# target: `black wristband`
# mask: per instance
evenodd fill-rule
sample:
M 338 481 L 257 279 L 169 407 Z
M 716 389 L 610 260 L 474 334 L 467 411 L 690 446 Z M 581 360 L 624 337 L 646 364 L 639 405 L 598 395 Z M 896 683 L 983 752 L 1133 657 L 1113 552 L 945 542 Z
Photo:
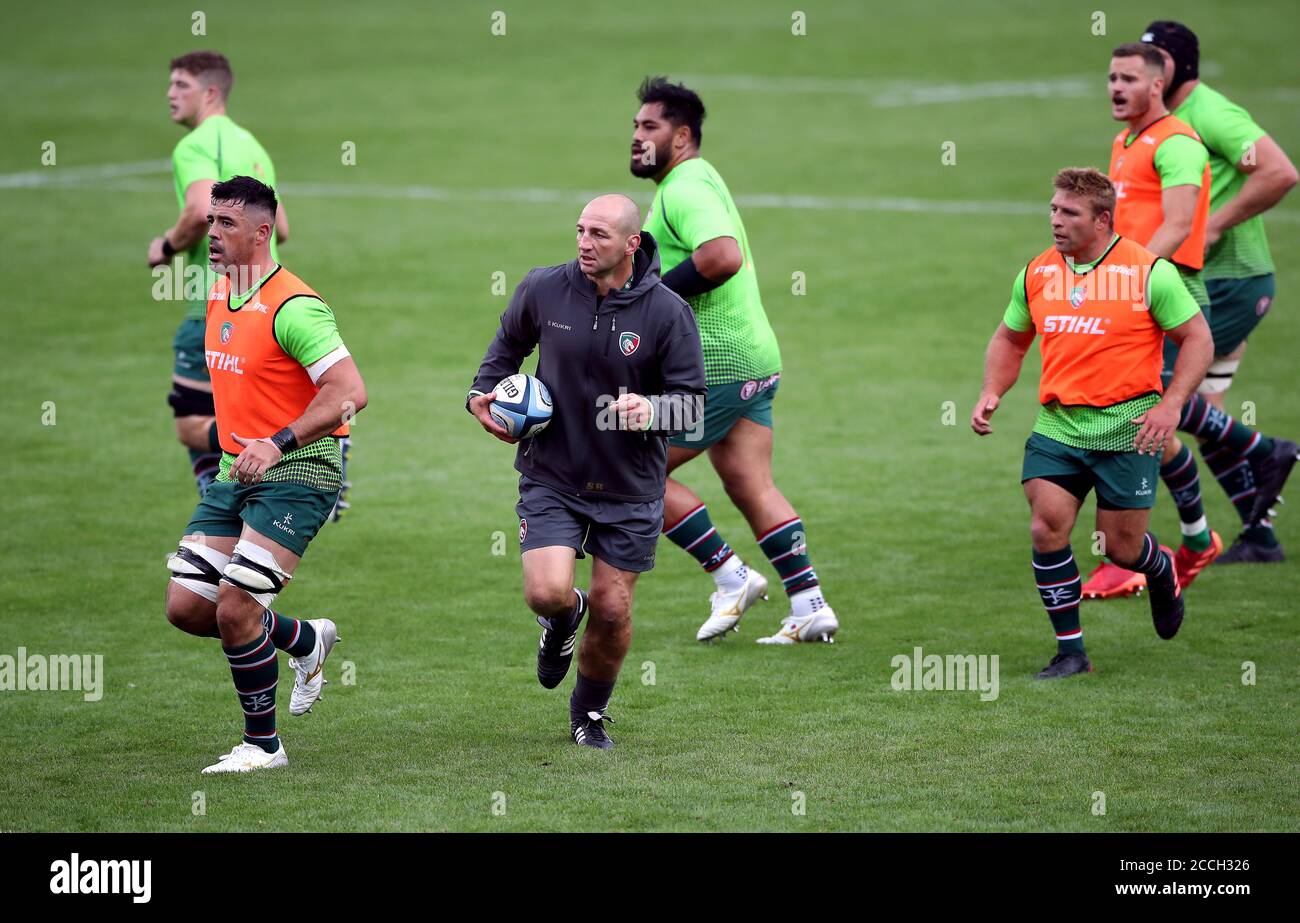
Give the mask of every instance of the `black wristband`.
M 699 272 L 692 259 L 688 257 L 662 277 L 662 282 L 675 293 L 684 298 L 695 296 L 712 290 L 720 286 L 722 282 L 710 280 Z
M 473 411 L 470 406 L 470 402 L 474 397 L 483 396 L 484 393 L 476 390 L 472 390 L 468 392 L 465 401 L 465 407 L 466 411 L 473 415 Z
M 297 437 L 289 427 L 285 427 L 270 438 L 270 441 L 283 453 L 289 452 L 298 447 Z
M 170 242 L 165 233 L 163 234 L 161 247 L 164 258 L 171 259 L 177 252 Z

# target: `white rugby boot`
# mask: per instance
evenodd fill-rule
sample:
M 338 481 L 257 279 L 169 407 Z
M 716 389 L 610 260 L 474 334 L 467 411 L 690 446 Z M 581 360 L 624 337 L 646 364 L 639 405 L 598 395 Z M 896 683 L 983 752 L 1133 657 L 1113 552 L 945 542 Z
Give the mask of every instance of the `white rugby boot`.
M 246 742 L 241 742 L 229 753 L 219 758 L 218 762 L 203 769 L 201 774 L 242 773 L 265 769 L 287 766 L 287 755 L 282 743 L 275 753 L 268 753 L 260 747 Z
M 839 624 L 832 609 L 828 606 L 824 606 L 810 615 L 799 617 L 792 614 L 783 619 L 781 630 L 772 636 L 757 639 L 757 643 L 789 645 L 798 643 L 819 642 L 833 643 L 833 637 L 839 628 Z
M 697 640 L 704 641 L 725 635 L 729 631 L 738 631 L 738 624 L 745 611 L 759 599 L 767 600 L 768 580 L 754 568 L 747 568 L 747 573 L 744 583 L 738 590 L 728 593 L 717 591 L 710 595 L 711 615 L 697 632 Z
M 288 662 L 295 675 L 295 681 L 291 696 L 290 715 L 298 716 L 308 712 L 319 699 L 326 681 L 322 673 L 323 664 L 338 640 L 336 623 L 329 619 L 307 620 L 316 630 L 316 647 L 310 654 L 300 658 L 290 658 Z

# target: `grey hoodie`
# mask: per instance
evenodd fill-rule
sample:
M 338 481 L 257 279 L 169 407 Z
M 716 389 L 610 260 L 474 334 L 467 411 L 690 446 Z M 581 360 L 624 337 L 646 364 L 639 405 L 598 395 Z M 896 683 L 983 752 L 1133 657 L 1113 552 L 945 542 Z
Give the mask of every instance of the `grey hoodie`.
M 643 230 L 639 249 L 634 255 L 630 287 L 608 294 L 598 306 L 595 285 L 582 274 L 578 262 L 532 269 L 518 285 L 475 378 L 470 392 L 489 393 L 500 380 L 519 371 L 522 361 L 540 344 L 536 377 L 549 388 L 555 413 L 546 430 L 519 443 L 514 467 L 523 475 L 576 496 L 645 503 L 664 496 L 668 437 L 702 424 L 693 411 L 702 408 L 706 386 L 701 343 L 691 307 L 660 282 L 658 248 L 652 236 Z M 614 414 L 602 413 L 602 406 L 622 390 L 646 396 L 667 396 L 686 413 L 666 413 L 662 403 L 649 432 L 631 432 L 609 427 Z

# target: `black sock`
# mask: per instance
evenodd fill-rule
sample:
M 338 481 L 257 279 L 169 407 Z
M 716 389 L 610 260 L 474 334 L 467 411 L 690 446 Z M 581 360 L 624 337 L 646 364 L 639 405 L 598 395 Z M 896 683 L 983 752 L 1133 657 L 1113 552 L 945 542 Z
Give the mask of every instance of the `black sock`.
M 590 679 L 578 670 L 576 683 L 570 699 L 571 720 L 581 720 L 590 712 L 603 712 L 609 703 L 616 681 L 603 682 Z
M 306 620 L 297 620 L 266 609 L 262 617 L 263 627 L 277 648 L 285 651 L 294 658 L 307 656 L 314 651 L 317 638 L 315 627 Z
M 1160 548 L 1158 540 L 1149 530 L 1144 536 L 1142 549 L 1136 562 L 1125 566 L 1129 569 L 1146 574 L 1148 578 L 1149 586 L 1155 584 L 1163 584 L 1172 589 L 1174 578 L 1172 563 L 1169 558 Z
M 1256 431 L 1236 420 L 1232 416 L 1210 404 L 1203 396 L 1198 393 L 1192 395 L 1184 405 L 1178 428 L 1206 441 L 1206 448 L 1224 446 L 1233 454 L 1245 458 L 1258 459 L 1272 452 L 1275 442 L 1269 437 Z
M 1054 552 L 1032 552 L 1032 561 L 1036 584 L 1057 639 L 1058 654 L 1085 653 L 1079 613 L 1081 579 L 1071 549 L 1069 545 Z
M 1209 548 L 1212 542 L 1202 501 L 1198 469 L 1190 449 L 1183 445 L 1173 460 L 1160 468 L 1160 476 L 1171 493 L 1179 513 L 1183 543 L 1199 553 Z
M 276 689 L 278 681 L 278 653 L 264 629 L 257 638 L 247 644 L 231 647 L 223 645 L 245 721 L 244 741 L 258 746 L 270 754 L 276 752 L 280 747 L 276 725 Z

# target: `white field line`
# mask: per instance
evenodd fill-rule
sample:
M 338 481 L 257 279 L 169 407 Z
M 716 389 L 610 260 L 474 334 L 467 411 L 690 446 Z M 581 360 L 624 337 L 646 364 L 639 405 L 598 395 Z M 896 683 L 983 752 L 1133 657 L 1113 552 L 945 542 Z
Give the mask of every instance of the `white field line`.
M 0 174 L 0 189 L 39 187 L 55 185 L 79 185 L 102 179 L 169 173 L 171 169 L 171 160 L 151 160 L 126 163 L 76 167 L 47 167 L 37 170 L 6 174 Z
M 881 108 L 956 103 L 982 99 L 1105 97 L 1105 77 L 1103 73 L 1095 76 L 1073 76 L 1033 81 L 996 81 L 972 83 L 926 84 L 913 81 L 897 81 L 836 78 L 769 77 L 750 75 L 689 75 L 681 79 L 688 85 L 701 90 L 726 90 L 777 93 L 809 93 L 868 97 L 870 105 Z
M 675 77 L 693 88 L 772 93 L 848 95 L 868 97 L 871 105 L 882 108 L 957 103 L 982 99 L 1106 97 L 1106 75 L 1103 63 L 1096 73 L 1041 79 L 951 83 L 928 83 L 916 80 L 900 80 L 810 77 L 776 77 L 738 74 L 724 75 L 695 74 Z M 1202 78 L 1215 78 L 1223 69 L 1215 62 L 1203 61 L 1200 70 Z M 1291 92 L 1291 87 L 1267 91 L 1272 94 Z
M 755 209 L 867 212 L 957 215 L 1047 216 L 1047 204 L 1001 200 L 944 200 L 909 197 L 837 196 L 788 194 L 741 194 L 734 197 L 740 208 Z M 500 203 L 513 204 L 584 204 L 603 190 L 572 190 L 532 187 L 484 189 L 462 189 L 421 185 L 344 184 L 338 183 L 282 183 L 280 188 L 287 198 L 345 198 L 379 200 Z M 69 168 L 52 167 L 42 170 L 0 175 L 0 189 L 81 188 L 100 185 L 103 179 L 113 179 L 112 191 L 160 194 L 168 189 L 159 182 L 138 177 L 170 174 L 171 161 L 141 161 L 129 163 Z M 1267 220 L 1300 223 L 1300 212 L 1274 210 L 1267 214 Z

